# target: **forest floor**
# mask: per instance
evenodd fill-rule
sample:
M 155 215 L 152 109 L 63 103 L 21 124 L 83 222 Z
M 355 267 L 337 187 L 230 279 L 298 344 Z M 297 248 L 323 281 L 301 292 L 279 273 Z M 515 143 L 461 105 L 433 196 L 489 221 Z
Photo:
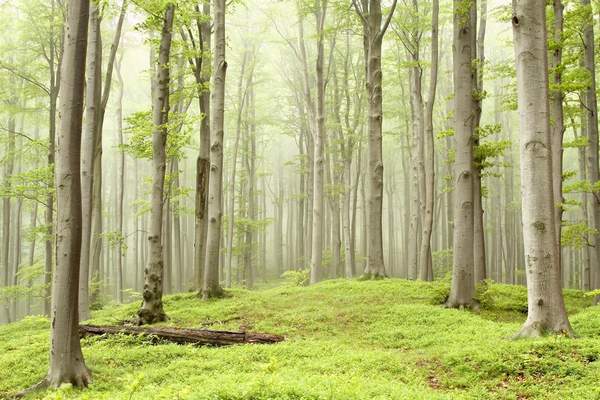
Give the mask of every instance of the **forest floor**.
M 170 319 L 166 325 L 275 333 L 285 335 L 285 342 L 274 345 L 244 345 L 216 348 L 168 344 L 152 345 L 148 339 L 127 336 L 91 337 L 83 340 L 84 355 L 93 375 L 93 384 L 85 391 L 68 387 L 31 394 L 29 399 L 195 399 L 250 400 L 297 399 L 600 399 L 600 307 L 591 307 L 591 300 L 578 291 L 566 290 L 567 307 L 577 338 L 550 337 L 534 340 L 510 340 L 526 317 L 526 288 L 495 284 L 479 295 L 482 305 L 479 312 L 446 309 L 439 305 L 447 290 L 447 283 L 427 283 L 388 279 L 381 281 L 329 281 L 310 287 L 283 286 L 251 292 L 239 289 L 228 291 L 228 298 L 202 303 L 192 294 L 180 294 L 166 297 L 165 307 Z M 0 327 L 0 398 L 38 382 L 47 370 L 49 322 L 41 317 L 30 317 L 17 323 Z M 138 304 L 109 307 L 94 313 L 91 324 L 115 324 L 132 316 Z

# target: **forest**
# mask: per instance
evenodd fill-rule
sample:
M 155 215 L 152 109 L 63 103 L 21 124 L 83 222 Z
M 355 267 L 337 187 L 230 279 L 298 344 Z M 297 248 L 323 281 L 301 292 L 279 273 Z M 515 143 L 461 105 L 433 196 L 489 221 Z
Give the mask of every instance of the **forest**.
M 587 0 L 0 0 L 0 341 L 0 399 L 196 399 L 200 400 L 451 399 L 600 399 L 600 144 L 595 53 L 600 45 L 600 1 Z

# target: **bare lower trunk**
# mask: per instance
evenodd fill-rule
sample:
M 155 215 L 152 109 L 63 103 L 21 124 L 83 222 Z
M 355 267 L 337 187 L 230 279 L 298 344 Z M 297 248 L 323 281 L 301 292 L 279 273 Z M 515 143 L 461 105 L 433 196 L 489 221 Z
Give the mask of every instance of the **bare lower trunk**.
M 138 312 L 138 324 L 149 324 L 166 320 L 162 302 L 164 269 L 164 263 L 162 247 L 163 241 L 162 233 L 163 229 L 164 186 L 166 167 L 166 148 L 168 115 L 170 110 L 169 97 L 170 72 L 169 65 L 174 14 L 174 4 L 168 3 L 165 10 L 159 50 L 158 64 L 155 81 L 157 86 L 154 92 L 152 117 L 154 126 L 152 139 L 153 157 L 153 179 L 151 205 L 151 217 L 148 235 L 148 246 L 149 254 L 148 261 L 144 274 L 143 303 Z
M 515 48 L 515 58 L 517 62 L 517 88 L 521 129 L 520 144 L 523 236 L 525 253 L 528 296 L 528 318 L 517 336 L 524 337 L 539 336 L 546 332 L 573 334 L 566 313 L 562 293 L 560 268 L 556 251 L 554 198 L 548 194 L 553 193 L 552 178 L 552 160 L 548 95 L 548 71 L 546 23 L 545 18 L 545 0 L 517 0 L 513 7 L 513 28 Z
M 57 261 L 52 290 L 53 296 L 50 364 L 47 380 L 50 386 L 57 387 L 64 383 L 69 383 L 79 387 L 87 386 L 90 381 L 90 374 L 85 364 L 80 345 L 78 326 L 78 290 L 82 227 L 81 204 L 80 157 L 82 123 L 84 80 L 89 4 L 88 0 L 70 0 L 66 22 L 64 54 L 62 65 L 60 107 L 60 126 L 58 139 L 56 173 L 57 215 L 56 243 Z

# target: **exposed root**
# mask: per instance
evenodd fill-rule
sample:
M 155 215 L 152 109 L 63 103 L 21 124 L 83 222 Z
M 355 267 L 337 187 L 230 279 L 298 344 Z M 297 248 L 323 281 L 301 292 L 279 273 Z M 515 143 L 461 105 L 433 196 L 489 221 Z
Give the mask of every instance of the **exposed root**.
M 444 304 L 445 309 L 446 308 L 453 309 L 466 310 L 470 310 L 475 312 L 479 312 L 480 310 L 480 304 L 476 300 L 472 300 L 469 302 L 463 302 L 455 300 L 451 302 L 449 298 Z
M 564 326 L 562 326 L 555 328 L 550 328 L 544 324 L 539 321 L 535 321 L 533 322 L 526 322 L 519 331 L 512 338 L 513 340 L 524 339 L 538 338 L 549 335 L 557 335 L 572 338 L 574 337 L 574 333 L 568 323 Z
M 366 272 L 358 278 L 359 281 L 378 280 L 382 280 L 387 278 L 388 277 L 384 274 L 376 273 Z
M 20 399 L 34 392 L 42 390 L 49 388 L 50 384 L 49 380 L 45 377 L 43 380 L 32 386 L 22 391 L 15 394 L 10 398 L 13 399 Z
M 206 290 L 200 290 L 197 296 L 203 300 L 217 299 L 226 297 L 226 293 L 222 287 L 221 286 L 217 286 L 217 287 L 210 288 Z
M 137 315 L 132 318 L 131 323 L 138 326 L 145 325 L 149 325 L 160 322 L 164 322 L 168 320 L 167 316 L 162 309 L 158 312 L 152 312 L 149 310 L 143 308 L 138 311 Z
M 91 373 L 82 360 L 75 365 L 73 369 L 64 371 L 58 371 L 54 372 L 51 370 L 47 378 L 46 378 L 50 387 L 57 388 L 66 383 L 70 383 L 73 387 L 82 388 L 86 388 L 92 382 Z

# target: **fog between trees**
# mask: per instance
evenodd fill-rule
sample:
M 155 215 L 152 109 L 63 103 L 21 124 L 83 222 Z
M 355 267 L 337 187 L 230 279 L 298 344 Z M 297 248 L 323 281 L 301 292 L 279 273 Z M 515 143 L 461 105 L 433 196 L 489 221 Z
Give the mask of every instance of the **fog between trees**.
M 528 318 L 518 335 L 530 337 L 550 332 L 572 335 L 561 291 L 564 287 L 593 291 L 600 287 L 600 214 L 595 42 L 598 10 L 587 1 L 518 0 L 512 7 L 496 0 L 410 1 L 348 0 L 233 1 L 153 0 L 108 1 L 8 0 L 0 3 L 3 34 L 0 68 L 2 181 L 1 323 L 13 322 L 30 315 L 47 314 L 54 320 L 53 349 L 73 362 L 66 366 L 52 358 L 47 382 L 54 386 L 66 381 L 84 387 L 90 378 L 79 348 L 78 322 L 110 303 L 141 303 L 131 322 L 142 325 L 165 321 L 169 314 L 162 295 L 196 291 L 199 301 L 225 296 L 229 288 L 261 289 L 291 279 L 307 285 L 330 279 L 376 279 L 449 280 L 448 308 L 479 308 L 476 292 L 487 281 L 528 286 Z

